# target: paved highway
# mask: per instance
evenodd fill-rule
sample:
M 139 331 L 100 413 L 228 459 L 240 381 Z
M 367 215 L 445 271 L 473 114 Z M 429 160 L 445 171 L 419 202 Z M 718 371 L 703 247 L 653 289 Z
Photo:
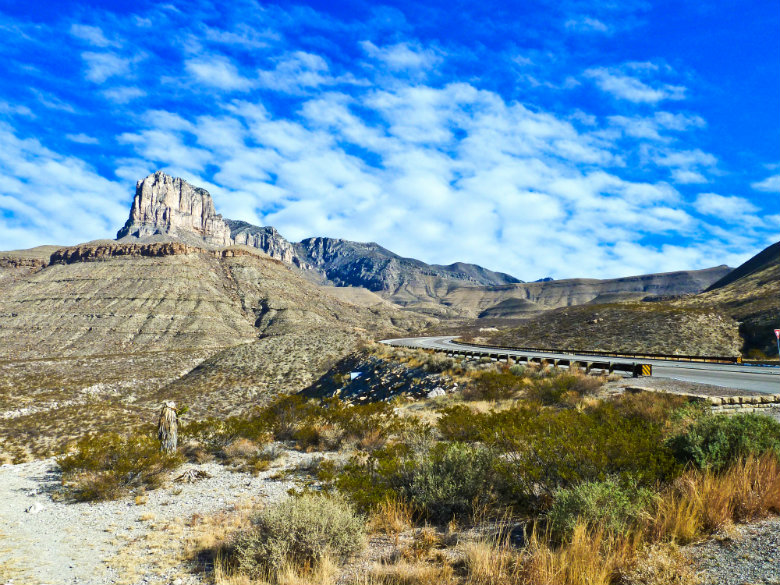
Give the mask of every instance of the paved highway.
M 478 353 L 495 353 L 499 350 L 501 354 L 536 356 L 556 356 L 564 359 L 619 362 L 626 363 L 640 362 L 653 364 L 653 376 L 724 387 L 773 394 L 780 393 L 780 367 L 766 367 L 745 365 L 680 362 L 666 360 L 593 356 L 585 354 L 559 354 L 510 350 L 460 345 L 452 342 L 455 336 L 437 337 L 403 338 L 386 340 L 383 343 L 428 349 L 445 350 L 466 350 Z

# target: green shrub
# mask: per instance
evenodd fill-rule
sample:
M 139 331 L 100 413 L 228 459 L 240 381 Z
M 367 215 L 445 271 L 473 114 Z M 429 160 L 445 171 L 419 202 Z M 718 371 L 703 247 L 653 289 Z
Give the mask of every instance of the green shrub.
M 623 416 L 609 403 L 589 411 L 560 410 L 524 405 L 498 412 L 475 413 L 463 405 L 444 410 L 438 422 L 439 429 L 444 438 L 455 441 L 480 442 L 501 455 L 497 460 L 498 488 L 507 491 L 503 495 L 509 501 L 522 506 L 539 506 L 558 489 L 571 486 L 583 481 L 602 480 L 613 474 L 635 477 L 646 485 L 671 478 L 678 470 L 674 457 L 664 445 L 661 426 L 641 419 L 630 419 Z
M 721 471 L 730 464 L 749 455 L 759 456 L 768 451 L 773 451 L 780 456 L 780 423 L 764 415 L 748 414 L 739 414 L 731 416 L 719 415 L 702 418 L 689 427 L 686 432 L 674 435 L 666 442 L 680 462 L 691 462 L 700 468 Z
M 519 364 L 515 364 L 510 367 L 509 367 L 508 371 L 512 374 L 516 376 L 521 377 L 525 374 L 526 370 L 526 367 Z
M 705 404 L 689 402 L 688 397 L 662 392 L 656 392 L 647 391 L 643 392 L 626 392 L 613 398 L 612 402 L 617 412 L 628 418 L 645 420 L 654 424 L 665 425 L 676 417 L 679 421 L 687 417 L 689 412 L 698 416 L 698 404 Z
M 557 404 L 564 402 L 566 398 L 574 399 L 593 394 L 603 385 L 603 380 L 595 377 L 570 373 L 561 373 L 549 377 L 537 380 L 528 390 L 528 397 L 533 400 L 537 400 L 543 404 Z
M 183 461 L 183 457 L 177 453 L 173 454 L 161 453 L 159 442 L 149 434 L 138 433 L 125 437 L 112 433 L 102 435 L 88 435 L 77 442 L 75 452 L 58 458 L 58 463 L 62 471 L 63 495 L 67 498 L 79 501 L 107 500 L 114 499 L 126 494 L 130 489 L 140 487 L 151 489 L 159 487 L 167 472 L 179 466 Z
M 344 500 L 320 494 L 308 493 L 268 507 L 253 518 L 251 529 L 236 536 L 230 548 L 230 555 L 240 572 L 250 576 L 263 578 L 274 574 L 286 566 L 301 568 L 314 566 L 326 556 L 343 561 L 363 548 L 365 537 L 365 523 Z
M 391 481 L 398 492 L 422 514 L 433 521 L 443 523 L 455 518 L 474 513 L 474 507 L 489 503 L 494 497 L 493 482 L 494 454 L 484 447 L 459 443 L 439 443 L 426 453 L 421 453 L 412 461 L 401 467 L 401 473 Z
M 455 360 L 437 352 L 431 352 L 426 357 L 423 366 L 424 370 L 431 373 L 441 373 L 454 368 L 455 366 Z
M 639 486 L 633 480 L 621 481 L 613 476 L 604 480 L 584 482 L 572 487 L 560 489 L 555 492 L 552 506 L 548 514 L 548 518 L 552 532 L 562 539 L 570 537 L 576 524 L 583 521 L 592 529 L 599 527 L 614 533 L 620 533 L 645 515 L 656 497 L 655 493 L 650 489 Z
M 523 379 L 508 372 L 484 372 L 471 382 L 463 392 L 463 398 L 467 400 L 482 400 L 495 401 L 510 398 L 523 388 Z

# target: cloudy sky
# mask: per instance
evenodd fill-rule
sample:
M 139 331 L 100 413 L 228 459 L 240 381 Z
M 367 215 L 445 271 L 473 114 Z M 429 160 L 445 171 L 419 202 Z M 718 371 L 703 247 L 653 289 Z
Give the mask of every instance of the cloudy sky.
M 575 0 L 267 3 L 250 0 L 169 2 L 0 0 L 0 250 L 113 237 L 127 217 L 136 181 L 159 168 L 209 190 L 223 216 L 276 227 L 288 240 L 325 236 L 377 242 L 398 253 L 436 263 L 473 262 L 529 280 L 545 277 L 611 277 L 741 262 L 780 238 L 780 15 L 776 0 L 735 4 L 724 0 L 692 2 Z

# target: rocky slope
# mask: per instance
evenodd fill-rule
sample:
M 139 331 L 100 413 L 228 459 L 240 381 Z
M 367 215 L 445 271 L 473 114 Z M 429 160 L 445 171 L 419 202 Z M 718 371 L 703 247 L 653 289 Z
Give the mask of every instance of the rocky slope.
M 771 356 L 777 354 L 773 329 L 778 327 L 777 316 L 780 312 L 780 242 L 770 246 L 737 268 L 714 281 L 704 292 L 657 302 L 599 304 L 597 297 L 589 304 L 546 312 L 510 330 L 493 333 L 485 338 L 493 343 L 516 346 L 579 349 L 603 349 L 675 354 L 735 356 L 757 350 Z M 701 271 L 708 279 L 724 268 Z M 693 287 L 702 283 L 693 279 Z
M 486 335 L 482 339 L 494 345 L 548 349 L 583 350 L 598 350 L 633 353 L 647 353 L 700 356 L 738 356 L 742 345 L 738 323 L 723 311 L 715 307 L 697 308 L 679 307 L 662 302 L 634 302 L 566 307 L 546 312 L 511 329 Z
M 51 256 L 49 265 L 3 286 L 0 310 L 0 460 L 23 457 L 25 452 L 44 454 L 85 431 L 130 425 L 151 420 L 160 400 L 169 396 L 191 407 L 198 416 L 239 412 L 278 393 L 302 389 L 365 339 L 415 331 L 432 321 L 385 303 L 369 307 L 345 302 L 305 279 L 282 262 L 244 245 L 210 250 L 179 243 L 126 244 L 100 243 L 61 250 Z
M 700 307 L 713 306 L 721 308 L 740 323 L 740 332 L 745 342 L 745 352 L 755 348 L 771 356 L 777 354 L 773 329 L 780 327 L 778 316 L 780 312 L 780 241 L 770 246 L 709 287 L 704 293 L 678 301 L 679 306 Z

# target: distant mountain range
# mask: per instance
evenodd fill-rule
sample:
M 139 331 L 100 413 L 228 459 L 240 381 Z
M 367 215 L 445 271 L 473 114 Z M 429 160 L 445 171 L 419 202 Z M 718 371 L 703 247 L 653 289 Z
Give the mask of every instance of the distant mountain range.
M 362 243 L 323 237 L 308 238 L 296 243 L 288 242 L 275 228 L 255 226 L 244 221 L 225 219 L 217 215 L 210 193 L 183 180 L 158 172 L 139 181 L 128 221 L 116 236 L 120 242 L 147 242 L 164 241 L 168 238 L 200 246 L 246 245 L 255 248 L 298 269 L 310 280 L 338 287 L 361 287 L 378 294 L 395 304 L 444 316 L 516 318 L 557 307 L 604 300 L 638 299 L 655 295 L 678 295 L 698 293 L 726 275 L 731 270 L 727 266 L 695 271 L 684 271 L 605 280 L 583 279 L 553 280 L 549 277 L 527 284 L 515 277 L 471 264 L 457 262 L 449 265 L 431 265 L 415 259 L 402 257 L 375 243 Z

